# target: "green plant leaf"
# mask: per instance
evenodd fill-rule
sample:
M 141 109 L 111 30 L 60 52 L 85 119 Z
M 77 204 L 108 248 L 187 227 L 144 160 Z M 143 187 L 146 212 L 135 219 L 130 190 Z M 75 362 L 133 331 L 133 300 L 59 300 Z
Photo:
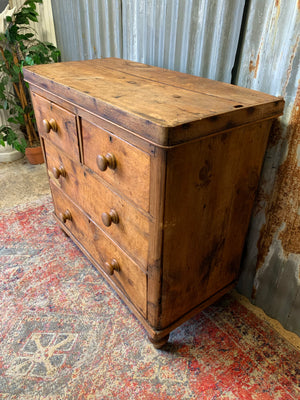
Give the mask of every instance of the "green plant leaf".
M 20 138 L 22 139 L 19 141 L 15 141 L 13 145 L 14 148 L 19 151 L 23 153 L 24 155 L 25 151 L 26 147 L 27 147 L 27 143 L 24 138 Z
M 16 41 L 18 29 L 19 29 L 17 25 L 13 25 L 7 29 L 5 33 L 5 34 L 7 38 L 10 43 L 15 43 Z
M 34 65 L 34 61 L 31 56 L 26 56 L 25 59 L 25 64 L 28 65 Z
M 28 4 L 30 5 L 35 3 L 39 3 L 42 4 L 43 2 L 43 0 L 26 0 L 24 3 L 24 5 L 28 5 Z
M 0 56 L 0 108 L 4 108 L 8 111 L 10 116 L 8 120 L 9 123 L 18 125 L 23 132 L 24 130 L 26 136 L 25 127 L 29 117 L 35 126 L 36 122 L 29 94 L 29 84 L 23 81 L 23 66 L 36 64 L 47 63 L 54 61 L 57 62 L 60 57 L 60 52 L 53 44 L 36 39 L 35 32 L 30 25 L 31 21 L 38 22 L 37 4 L 42 4 L 43 0 L 26 0 L 23 4 L 12 16 L 7 18 L 8 26 L 5 33 L 0 35 L 1 44 L 4 50 L 4 56 L 5 60 Z M 10 126 L 2 126 L 0 129 L 0 135 L 1 141 L 9 143 L 18 150 L 25 151 L 26 143 L 25 139 L 20 140 Z M 26 97 L 29 102 L 24 110 L 11 83 L 15 83 L 23 85 Z M 16 53 L 19 60 L 19 65 L 14 63 L 17 61 L 13 58 Z
M 36 22 L 38 22 L 38 20 L 37 16 L 31 13 L 32 14 L 28 14 L 28 18 L 33 21 Z
M 16 74 L 19 74 L 21 71 L 20 66 L 16 65 L 15 66 L 14 64 L 13 69 Z
M 10 117 L 6 120 L 9 122 L 15 123 L 15 118 L 11 117 Z
M 4 75 L 1 80 L 1 83 L 5 86 L 8 84 L 9 80 L 8 76 L 6 76 Z
M 16 104 L 15 107 L 15 108 L 19 113 L 23 114 L 24 112 L 25 111 L 21 108 L 23 107 L 20 107 L 20 106 Z

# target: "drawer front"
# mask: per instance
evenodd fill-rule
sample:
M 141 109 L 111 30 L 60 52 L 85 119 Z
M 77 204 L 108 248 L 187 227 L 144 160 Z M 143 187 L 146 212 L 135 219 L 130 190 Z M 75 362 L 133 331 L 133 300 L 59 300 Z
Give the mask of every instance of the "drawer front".
M 58 218 L 63 221 L 66 227 L 101 267 L 104 272 L 109 275 L 111 280 L 117 285 L 144 316 L 146 315 L 146 274 L 119 248 L 110 240 L 106 236 L 70 199 L 66 197 L 60 189 L 50 181 L 51 190 L 53 197 L 55 212 Z M 116 267 L 111 276 L 110 268 Z
M 43 98 L 32 92 L 32 100 L 34 108 L 38 130 L 40 135 L 50 140 L 60 148 L 65 151 L 74 159 L 79 161 L 79 154 L 78 139 L 75 115 L 68 111 Z
M 93 174 L 86 168 L 78 163 L 73 161 L 49 142 L 44 140 L 48 172 L 50 178 L 57 185 L 87 213 L 93 221 L 97 224 L 115 241 L 127 252 L 131 253 L 133 258 L 136 259 L 146 268 L 148 251 L 149 225 L 150 221 L 146 217 L 136 210 L 134 206 L 127 202 L 109 189 Z M 61 169 L 62 167 L 64 172 L 60 174 Z
M 123 194 L 132 200 L 143 209 L 148 212 L 149 208 L 150 167 L 150 156 L 146 153 L 118 138 L 109 132 L 82 119 L 81 124 L 83 147 L 83 160 L 84 164 L 94 171 L 102 178 Z

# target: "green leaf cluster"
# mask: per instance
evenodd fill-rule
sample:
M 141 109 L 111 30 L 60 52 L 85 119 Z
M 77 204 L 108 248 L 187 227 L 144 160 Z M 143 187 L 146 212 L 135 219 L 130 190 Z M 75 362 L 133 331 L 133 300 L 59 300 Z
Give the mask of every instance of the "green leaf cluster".
M 16 133 L 10 126 L 2 125 L 0 128 L 0 144 L 5 147 L 5 143 L 12 146 L 12 147 L 21 152 L 24 153 L 27 146 L 27 141 L 23 138 L 19 138 Z
M 0 109 L 8 110 L 9 116 L 8 120 L 9 125 L 0 126 L 0 144 L 4 145 L 6 142 L 18 150 L 24 152 L 27 145 L 33 146 L 39 141 L 35 122 L 34 113 L 29 92 L 28 85 L 24 82 L 23 71 L 23 67 L 38 64 L 42 64 L 56 62 L 60 62 L 60 51 L 52 44 L 48 42 L 38 40 L 35 31 L 30 25 L 31 21 L 38 22 L 39 16 L 35 6 L 39 3 L 42 4 L 44 0 L 26 0 L 22 6 L 14 12 L 12 16 L 6 18 L 7 26 L 6 31 L 0 34 Z M 17 135 L 12 127 L 13 124 L 19 127 L 24 134 L 25 139 L 19 140 Z

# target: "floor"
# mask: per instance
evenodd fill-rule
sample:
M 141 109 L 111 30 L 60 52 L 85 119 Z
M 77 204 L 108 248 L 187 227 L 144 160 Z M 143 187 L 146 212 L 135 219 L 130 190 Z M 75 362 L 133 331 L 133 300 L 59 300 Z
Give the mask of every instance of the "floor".
M 29 165 L 25 157 L 16 161 L 7 163 L 0 163 L 0 209 L 13 207 L 13 206 L 29 202 L 47 194 L 50 193 L 47 177 L 45 164 L 37 165 Z
M 23 159 L 8 163 L 0 163 L 0 209 L 10 208 L 16 205 L 23 204 L 37 199 L 45 195 L 50 193 L 49 188 L 45 164 L 32 166 L 28 163 L 25 157 Z M 296 348 L 300 351 L 300 338 L 295 334 L 284 329 L 279 322 L 268 317 L 263 311 L 263 310 L 251 304 L 248 299 L 235 291 L 232 291 L 232 295 L 244 306 L 253 312 L 261 319 L 267 322 L 285 339 Z

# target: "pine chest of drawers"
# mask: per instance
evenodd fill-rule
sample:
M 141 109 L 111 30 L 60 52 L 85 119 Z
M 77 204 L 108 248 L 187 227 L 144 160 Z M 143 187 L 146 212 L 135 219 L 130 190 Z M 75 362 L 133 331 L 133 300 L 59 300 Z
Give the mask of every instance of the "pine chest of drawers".
M 103 275 L 145 327 L 153 344 L 158 348 L 165 343 L 171 330 L 219 298 L 235 284 L 238 274 L 241 256 L 272 120 L 282 113 L 283 105 L 282 99 L 235 86 L 124 60 L 106 59 L 33 66 L 24 70 L 25 79 L 29 82 L 39 132 L 44 152 L 57 221 Z

